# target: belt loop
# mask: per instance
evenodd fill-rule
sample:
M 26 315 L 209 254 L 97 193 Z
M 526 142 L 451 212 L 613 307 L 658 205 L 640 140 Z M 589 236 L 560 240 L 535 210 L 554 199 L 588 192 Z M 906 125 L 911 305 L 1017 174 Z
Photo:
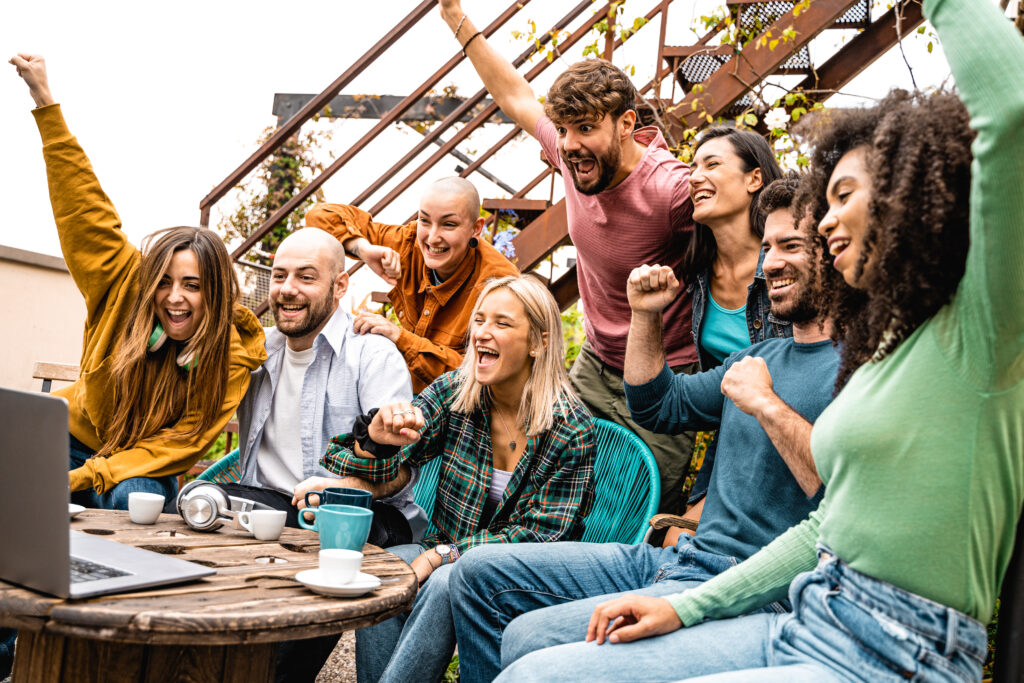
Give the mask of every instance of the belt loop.
M 947 627 L 946 640 L 943 653 L 947 658 L 951 657 L 956 651 L 958 647 L 957 638 L 958 640 L 958 630 L 959 616 L 957 612 L 951 608 L 947 607 L 946 609 Z

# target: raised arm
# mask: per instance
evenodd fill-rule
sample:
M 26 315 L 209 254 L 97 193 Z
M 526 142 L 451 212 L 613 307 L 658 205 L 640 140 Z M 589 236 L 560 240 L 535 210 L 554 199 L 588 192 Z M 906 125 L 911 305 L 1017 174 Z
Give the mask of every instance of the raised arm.
M 810 443 L 812 424 L 789 406 L 774 392 L 771 376 L 764 359 L 748 356 L 733 364 L 724 374 L 721 386 L 722 393 L 744 412 L 756 418 L 778 451 L 800 487 L 809 498 L 816 494 L 822 483 L 811 454 Z
M 643 265 L 633 270 L 627 280 L 626 291 L 632 314 L 628 333 L 623 377 L 626 383 L 636 385 L 647 383 L 657 377 L 665 364 L 665 356 L 662 338 L 662 311 L 675 300 L 681 286 L 670 267 L 656 265 Z
M 537 122 L 543 115 L 543 108 L 529 84 L 504 57 L 492 48 L 462 8 L 460 0 L 440 0 L 441 15 L 464 50 L 484 84 L 487 90 L 504 113 L 529 134 L 533 136 Z
M 1024 196 L 1018 189 L 1024 174 L 1024 40 L 992 0 L 925 0 L 924 15 L 933 24 L 943 46 L 961 98 L 970 114 L 971 127 L 978 133 L 972 147 L 974 158 L 971 169 L 970 242 L 965 274 L 953 303 L 960 339 L 952 342 L 970 350 L 960 355 L 970 376 L 994 392 L 1012 386 L 1024 378 L 1024 365 L 1020 361 L 1020 341 L 1024 336 L 1024 225 Z
M 85 298 L 88 324 L 92 324 L 106 312 L 107 292 L 130 275 L 139 257 L 138 250 L 128 242 L 120 227 L 120 219 L 112 203 L 103 190 L 85 153 L 67 128 L 59 105 L 55 103 L 48 87 L 45 62 L 42 57 L 22 54 L 10 60 L 26 83 L 37 108 L 32 111 L 41 136 L 51 205 L 65 261 L 77 286 Z

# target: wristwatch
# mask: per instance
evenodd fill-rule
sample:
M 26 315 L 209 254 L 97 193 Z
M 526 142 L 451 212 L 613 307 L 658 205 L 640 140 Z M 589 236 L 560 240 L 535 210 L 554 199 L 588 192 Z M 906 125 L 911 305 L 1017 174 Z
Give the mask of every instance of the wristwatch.
M 460 555 L 456 546 L 444 544 L 439 544 L 434 549 L 435 553 L 440 556 L 442 565 L 453 563 Z

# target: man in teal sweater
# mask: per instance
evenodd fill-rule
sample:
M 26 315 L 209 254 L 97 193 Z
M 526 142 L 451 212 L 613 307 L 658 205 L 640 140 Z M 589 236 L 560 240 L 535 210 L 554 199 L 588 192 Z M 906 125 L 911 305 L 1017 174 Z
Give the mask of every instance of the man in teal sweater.
M 682 535 L 673 548 L 611 544 L 519 544 L 514 548 L 483 548 L 466 553 L 450 580 L 463 681 L 489 680 L 526 653 L 583 639 L 594 605 L 623 590 L 665 596 L 700 584 L 749 556 L 817 508 L 822 487 L 808 452 L 811 423 L 831 400 L 838 359 L 828 335 L 831 326 L 818 306 L 820 278 L 810 234 L 795 227 L 789 208 L 797 181 L 790 179 L 769 185 L 760 199 L 767 217 L 764 268 L 770 287 L 773 315 L 793 322 L 794 338 L 769 340 L 732 355 L 719 368 L 693 376 L 673 374 L 667 366 L 661 339 L 661 312 L 678 294 L 679 285 L 670 267 L 644 266 L 632 272 L 627 288 L 632 312 L 625 366 L 626 393 L 634 420 L 655 432 L 672 433 L 688 429 L 719 428 L 720 444 L 697 536 Z M 512 669 L 507 677 L 551 675 L 551 671 Z M 787 606 L 774 602 L 767 610 L 783 611 Z

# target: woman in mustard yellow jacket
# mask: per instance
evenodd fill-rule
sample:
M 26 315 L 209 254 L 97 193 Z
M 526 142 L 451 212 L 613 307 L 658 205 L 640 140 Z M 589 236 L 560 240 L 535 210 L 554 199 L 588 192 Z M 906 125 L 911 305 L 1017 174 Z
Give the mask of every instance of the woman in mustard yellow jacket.
M 222 240 L 209 230 L 189 227 L 168 228 L 147 236 L 141 252 L 127 241 L 112 203 L 102 190 L 85 153 L 68 130 L 59 107 L 49 92 L 44 61 L 40 56 L 18 55 L 10 60 L 28 86 L 37 107 L 33 112 L 42 138 L 52 207 L 67 267 L 85 299 L 87 313 L 79 380 L 56 393 L 68 400 L 70 441 L 69 482 L 73 500 L 90 507 L 126 509 L 129 492 L 142 490 L 163 494 L 169 501 L 177 492 L 175 476 L 194 465 L 229 421 L 248 386 L 250 374 L 266 358 L 262 328 L 253 313 L 238 304 L 238 282 Z

